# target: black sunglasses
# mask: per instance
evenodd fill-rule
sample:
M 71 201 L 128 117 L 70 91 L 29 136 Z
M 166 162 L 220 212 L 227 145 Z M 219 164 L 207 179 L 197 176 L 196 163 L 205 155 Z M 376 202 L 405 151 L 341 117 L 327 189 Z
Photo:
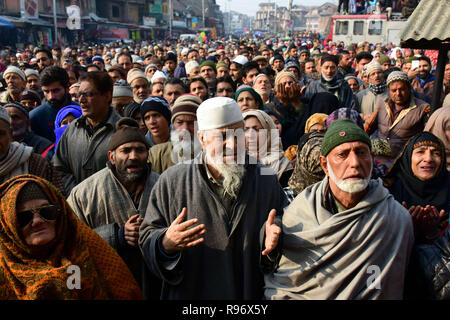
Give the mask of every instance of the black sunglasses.
M 18 222 L 19 226 L 23 228 L 23 227 L 27 226 L 33 219 L 35 211 L 40 217 L 46 221 L 52 221 L 56 220 L 58 212 L 58 208 L 54 205 L 50 205 L 46 206 L 29 210 L 20 212 L 17 215 Z

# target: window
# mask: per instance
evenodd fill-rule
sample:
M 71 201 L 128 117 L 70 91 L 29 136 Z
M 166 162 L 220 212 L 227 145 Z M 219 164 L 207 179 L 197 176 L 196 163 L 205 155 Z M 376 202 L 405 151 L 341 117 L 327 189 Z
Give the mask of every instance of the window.
M 119 7 L 114 5 L 112 7 L 112 17 L 115 18 L 120 18 L 120 16 Z
M 373 21 L 369 21 L 369 25 L 368 34 L 371 35 L 381 35 L 382 33 L 382 29 L 383 23 L 382 21 L 372 20 Z
M 353 35 L 363 35 L 364 33 L 364 21 L 354 21 L 353 28 Z
M 337 21 L 336 24 L 335 30 L 335 34 L 340 35 L 346 35 L 348 32 L 348 21 Z

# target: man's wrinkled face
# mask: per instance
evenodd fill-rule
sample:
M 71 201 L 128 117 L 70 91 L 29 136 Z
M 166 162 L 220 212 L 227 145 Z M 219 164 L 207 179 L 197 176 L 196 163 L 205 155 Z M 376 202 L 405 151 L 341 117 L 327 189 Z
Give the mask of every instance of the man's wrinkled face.
M 396 105 L 405 106 L 409 100 L 411 92 L 410 85 L 403 81 L 396 81 L 389 84 L 389 88 L 390 96 L 392 100 Z
M 26 81 L 23 80 L 18 74 L 14 73 L 9 73 L 4 76 L 4 80 L 6 81 L 8 91 L 9 91 L 15 94 L 19 94 L 23 91 L 26 86 Z
M 424 79 L 430 74 L 431 66 L 428 62 L 424 60 L 420 60 L 419 63 L 418 76 L 423 79 Z
M 330 185 L 348 193 L 356 193 L 365 190 L 370 179 L 372 171 L 372 158 L 369 146 L 367 144 L 360 141 L 355 141 L 353 142 L 347 142 L 333 148 L 326 157 L 320 155 L 320 161 L 322 168 L 328 177 L 330 177 Z
M 164 88 L 164 92 L 163 96 L 164 98 L 169 104 L 172 107 L 176 99 L 183 94 L 184 94 L 184 91 L 181 85 L 175 84 L 166 84 Z
M 147 80 L 147 79 L 142 78 L 138 78 L 133 80 L 130 85 L 133 89 L 133 98 L 136 102 L 140 104 L 141 103 L 149 96 L 149 84 Z
M 130 142 L 122 145 L 116 148 L 115 152 L 109 152 L 108 155 L 109 160 L 115 168 L 117 175 L 124 180 L 133 182 L 138 180 L 144 177 L 146 170 L 148 154 L 148 150 L 145 144 L 141 142 Z
M 202 145 L 202 149 L 206 151 L 207 157 L 216 164 L 221 163 L 229 164 L 230 163 L 235 163 L 239 160 L 237 156 L 241 156 L 239 153 L 245 149 L 244 121 L 242 121 L 223 128 L 204 131 L 198 131 L 198 137 Z M 241 147 L 238 142 L 240 136 L 242 145 Z M 229 134 L 226 133 L 228 129 Z
M 188 131 L 191 136 L 191 140 L 194 136 L 195 130 L 195 121 L 197 120 L 196 116 L 191 115 L 187 114 L 182 114 L 177 116 L 176 116 L 173 122 L 173 127 L 175 131 L 184 131 L 182 130 Z
M 27 77 L 27 82 L 26 86 L 30 89 L 37 91 L 39 91 L 40 87 L 39 82 L 39 78 L 35 75 L 31 75 Z
M 129 57 L 125 55 L 122 55 L 118 58 L 117 63 L 120 66 L 127 72 L 131 69 L 133 65 L 132 62 Z
M 198 61 L 196 62 L 200 63 L 200 57 L 198 53 L 199 52 L 193 51 L 188 54 L 187 59 L 189 61 Z
M 271 91 L 272 89 L 271 84 L 269 78 L 264 76 L 261 76 L 257 78 L 253 87 L 255 90 L 256 91 L 261 94 L 264 93 L 268 95 Z
M 67 91 L 67 89 L 62 86 L 59 82 L 54 82 L 50 84 L 45 86 L 45 85 L 42 86 L 42 90 L 46 99 L 50 104 L 51 106 L 56 107 L 62 107 L 66 99 Z
M 377 85 L 381 85 L 384 81 L 384 77 L 382 71 L 378 70 L 371 72 L 368 78 L 369 79 L 369 83 L 372 84 Z
M 28 130 L 29 122 L 28 118 L 27 117 L 23 112 L 18 109 L 14 107 L 6 107 L 6 109 L 10 117 L 11 121 L 11 125 L 13 132 L 13 137 L 15 140 L 24 138 Z
M 216 78 L 216 73 L 212 67 L 208 66 L 203 66 L 200 70 L 200 74 L 208 83 L 215 80 Z

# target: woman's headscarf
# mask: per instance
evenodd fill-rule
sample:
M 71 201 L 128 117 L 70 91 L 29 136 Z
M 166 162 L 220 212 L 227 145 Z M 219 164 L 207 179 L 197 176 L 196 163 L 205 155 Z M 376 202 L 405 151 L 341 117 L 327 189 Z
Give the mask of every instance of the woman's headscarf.
M 311 115 L 306 122 L 305 127 L 305 133 L 308 133 L 312 126 L 319 124 L 325 127 L 325 122 L 328 116 L 328 114 L 320 113 L 316 113 L 312 115 Z
M 55 141 L 55 145 L 56 147 L 62 135 L 67 128 L 68 126 L 66 125 L 62 127 L 61 128 L 61 124 L 65 117 L 66 117 L 70 114 L 71 114 L 76 118 L 77 118 L 81 117 L 82 113 L 81 108 L 77 105 L 68 105 L 68 106 L 61 108 L 57 114 L 55 120 L 55 128 L 54 130 L 56 138 Z
M 396 47 L 392 49 L 390 56 L 391 59 L 396 60 L 397 60 L 397 52 L 399 49 L 402 54 L 402 57 L 404 57 L 404 55 L 403 51 L 400 47 Z
M 253 116 L 257 118 L 263 128 L 267 130 L 266 142 L 265 147 L 267 148 L 261 149 L 261 146 L 258 146 L 258 154 L 260 162 L 267 166 L 272 168 L 276 172 L 279 180 L 284 172 L 293 168 L 291 163 L 284 155 L 283 149 L 282 145 L 281 140 L 278 135 L 278 130 L 274 123 L 272 119 L 268 114 L 261 110 L 251 110 L 243 113 L 244 120 L 249 117 Z M 277 141 L 272 141 L 272 132 L 276 133 Z
M 424 130 L 432 133 L 440 139 L 443 143 L 445 147 L 446 158 L 447 162 L 447 170 L 450 170 L 450 142 L 447 137 L 445 131 L 446 133 L 446 128 L 450 127 L 450 106 L 443 107 L 439 108 L 433 112 L 426 124 Z
M 0 185 L 0 300 L 23 299 L 29 300 L 47 299 L 143 299 L 140 290 L 128 267 L 118 255 L 98 234 L 83 223 L 76 217 L 63 196 L 57 188 L 44 179 L 31 175 L 19 175 Z M 19 193 L 28 183 L 35 183 L 40 187 L 50 203 L 58 207 L 59 211 L 55 226 L 55 237 L 47 254 L 43 255 L 28 245 L 23 238 L 18 222 L 16 206 Z M 70 266 L 76 266 L 80 268 L 81 289 L 68 289 L 68 278 L 72 273 Z
M 293 173 L 290 178 L 288 184 L 296 196 L 308 186 L 320 181 L 324 178 L 325 174 L 322 168 L 321 168 L 319 159 L 320 155 L 322 142 L 324 137 L 324 133 L 318 132 L 313 132 L 303 135 L 301 138 L 298 145 L 296 163 Z
M 248 86 L 241 86 L 236 92 L 234 96 L 234 100 L 237 101 L 239 96 L 242 92 L 247 91 L 251 93 L 254 98 L 259 109 L 262 109 L 264 104 L 261 97 L 252 87 Z
M 392 186 L 389 188 L 395 199 L 401 203 L 405 201 L 408 207 L 417 205 L 424 206 L 429 205 L 434 206 L 439 210 L 443 209 L 447 211 L 450 209 L 450 179 L 446 168 L 445 149 L 441 140 L 431 133 L 427 132 L 421 132 L 410 139 L 399 156 L 395 159 L 393 167 L 387 178 L 394 178 L 395 180 Z M 440 151 L 441 157 L 441 165 L 435 177 L 427 181 L 423 181 L 416 177 L 412 170 L 411 162 L 413 150 L 423 145 L 436 147 Z

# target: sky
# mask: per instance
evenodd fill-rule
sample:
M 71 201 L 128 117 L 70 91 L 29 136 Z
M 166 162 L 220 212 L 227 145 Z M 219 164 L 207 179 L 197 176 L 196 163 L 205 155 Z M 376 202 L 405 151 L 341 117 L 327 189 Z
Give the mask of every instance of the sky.
M 231 10 L 250 16 L 255 16 L 258 8 L 258 4 L 262 2 L 275 2 L 279 7 L 283 6 L 287 8 L 290 0 L 270 0 L 265 1 L 253 0 L 216 0 L 216 3 L 219 5 L 222 12 L 228 12 L 231 5 Z M 338 0 L 293 0 L 293 5 L 316 6 L 322 5 L 327 2 L 338 4 Z

